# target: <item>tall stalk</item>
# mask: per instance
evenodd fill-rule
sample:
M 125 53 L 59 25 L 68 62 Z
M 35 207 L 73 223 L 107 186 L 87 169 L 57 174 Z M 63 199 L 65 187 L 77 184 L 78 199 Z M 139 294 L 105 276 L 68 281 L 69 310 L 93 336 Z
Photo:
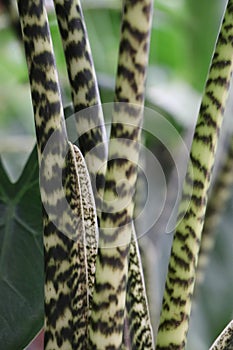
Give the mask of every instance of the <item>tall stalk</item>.
M 62 103 L 53 50 L 46 11 L 42 0 L 19 0 L 18 5 L 28 67 L 35 120 L 40 171 L 40 188 L 43 205 L 45 279 L 45 336 L 44 345 L 45 349 L 86 349 L 88 305 L 88 291 L 85 234 L 85 227 L 84 222 L 89 220 L 91 228 L 98 228 L 94 212 L 91 217 L 88 209 L 95 207 L 90 186 L 88 174 L 84 160 L 78 148 L 68 142 L 64 120 Z
M 80 3 L 76 1 L 66 1 L 56 0 L 55 4 L 66 57 L 68 72 L 72 90 L 72 97 L 76 112 L 86 107 L 90 107 L 94 104 L 100 104 L 99 95 L 96 83 L 96 79 L 84 21 L 82 14 Z M 89 149 L 94 146 L 98 146 L 102 143 L 101 153 L 100 161 L 106 159 L 106 149 L 102 149 L 108 145 L 104 142 L 106 137 L 106 133 L 103 126 L 102 128 L 94 129 L 94 125 L 103 125 L 103 117 L 100 108 L 92 109 L 88 119 L 83 120 L 81 114 L 76 117 L 78 133 L 83 133 L 80 144 L 81 149 L 85 155 Z M 137 295 L 141 294 L 140 301 L 143 304 L 139 308 L 141 317 L 143 312 L 146 319 L 144 322 L 149 326 L 148 312 L 142 273 L 139 257 L 139 253 L 135 244 L 132 242 L 130 252 L 130 276 L 131 286 L 129 290 L 132 311 L 133 309 L 132 295 L 136 295 L 135 291 L 137 288 Z M 86 159 L 88 168 L 93 180 L 95 178 L 99 163 L 97 158 L 89 154 Z M 140 336 L 137 328 L 137 336 L 134 334 L 134 342 L 138 344 Z M 100 181 L 97 181 L 97 190 L 101 190 Z M 86 125 L 87 132 L 84 132 L 82 124 Z M 151 339 L 151 334 L 148 338 L 146 332 L 143 338 Z M 104 174 L 105 168 L 103 165 L 101 174 Z M 96 178 L 101 179 L 99 172 Z M 144 344 L 146 340 L 141 340 L 140 343 Z M 98 196 L 96 199 L 98 209 Z M 97 130 L 97 135 L 93 134 Z M 94 164 L 96 169 L 92 168 Z M 136 334 L 136 329 L 133 333 Z M 150 326 L 149 331 L 151 332 Z
M 77 114 L 75 116 L 75 122 L 79 139 L 79 146 L 81 151 L 84 156 L 88 154 L 85 160 L 90 175 L 96 191 L 94 193 L 97 215 L 101 212 L 101 199 L 103 195 L 105 170 L 106 170 L 107 154 L 107 140 L 102 109 L 93 61 L 80 1 L 76 0 L 54 0 L 55 7 L 61 36 L 65 53 L 66 63 L 69 79 L 74 110 Z M 92 303 L 92 299 L 95 276 L 95 267 L 98 243 L 98 238 L 95 232 L 91 231 L 88 225 L 89 219 L 83 221 L 86 226 L 86 240 L 88 279 L 89 314 Z M 90 111 L 88 118 L 86 114 L 78 113 L 83 109 L 95 106 Z M 89 210 L 92 210 L 90 206 Z
M 165 288 L 160 322 L 157 339 L 157 350 L 166 349 L 184 349 L 186 344 L 186 340 L 191 309 L 191 302 L 194 286 L 199 249 L 207 201 L 207 195 L 211 179 L 212 170 L 214 162 L 219 132 L 221 127 L 225 105 L 228 93 L 233 63 L 233 50 L 232 46 L 233 28 L 233 1 L 229 0 L 221 27 L 212 61 L 198 118 L 190 154 L 190 159 L 183 189 L 183 193 L 181 203 L 179 208 L 178 223 L 174 236 L 171 254 Z M 188 202 L 189 204 L 186 214 L 183 208 L 186 207 Z
M 125 1 L 123 10 L 122 27 L 115 96 L 116 102 L 125 102 L 125 104 L 115 103 L 113 114 L 109 150 L 108 162 L 105 186 L 103 211 L 100 223 L 100 244 L 96 267 L 96 281 L 94 293 L 90 329 L 90 346 L 94 348 L 108 349 L 106 348 L 118 349 L 122 346 L 128 272 L 128 257 L 132 235 L 132 221 L 134 204 L 132 198 L 132 192 L 135 186 L 137 170 L 138 152 L 138 142 L 140 142 L 140 132 L 142 121 L 142 109 L 144 97 L 145 74 L 148 60 L 149 38 L 152 14 L 152 1 Z M 143 337 L 143 330 L 139 337 L 138 349 L 145 348 L 151 349 L 153 347 L 148 319 L 144 331 L 147 337 Z M 134 270 L 129 268 L 132 273 L 132 281 L 136 282 L 136 275 L 133 276 Z M 127 180 L 122 186 L 118 186 L 118 181 Z M 145 304 L 141 309 L 147 314 Z M 137 251 L 132 252 L 137 259 Z M 137 346 L 134 338 L 133 347 Z M 137 316 L 133 322 L 137 323 Z M 136 105 L 130 105 L 126 103 L 133 103 Z M 135 250 L 135 246 L 130 247 Z M 138 334 L 133 335 L 138 338 Z M 131 303 L 133 298 L 131 294 Z
M 92 55 L 85 23 L 82 11 L 80 0 L 54 0 L 57 17 L 65 54 L 67 68 L 71 90 L 71 94 L 75 112 L 78 112 L 86 108 L 94 106 L 88 115 L 80 113 L 76 114 L 76 125 L 79 138 L 79 145 L 84 157 L 91 149 L 91 154 L 85 158 L 92 181 L 96 186 L 95 200 L 98 214 L 101 209 L 101 199 L 103 195 L 105 174 L 107 157 L 107 139 L 103 114 L 101 104 L 97 81 Z

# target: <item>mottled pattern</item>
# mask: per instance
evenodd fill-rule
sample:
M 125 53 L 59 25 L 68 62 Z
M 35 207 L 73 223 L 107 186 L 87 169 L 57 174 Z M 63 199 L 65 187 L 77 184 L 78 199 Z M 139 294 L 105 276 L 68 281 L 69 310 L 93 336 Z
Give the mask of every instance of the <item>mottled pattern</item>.
M 97 222 L 89 177 L 85 162 L 78 148 L 67 141 L 60 93 L 46 11 L 42 0 L 35 1 L 19 0 L 18 5 L 28 66 L 36 128 L 38 151 L 40 166 L 40 186 L 43 205 L 44 231 L 45 285 L 45 349 L 60 349 L 64 350 L 77 349 L 86 349 L 88 315 L 89 305 L 89 294 L 93 288 L 94 278 L 92 248 L 96 249 L 97 241 Z
M 59 24 L 64 46 L 69 76 L 72 88 L 72 96 L 76 111 L 78 111 L 99 102 L 99 97 L 95 79 L 95 74 L 93 69 L 91 55 L 88 42 L 87 35 L 81 10 L 80 4 L 75 1 L 66 1 L 64 7 L 64 1 L 55 1 Z M 94 146 L 99 144 L 105 140 L 105 133 L 103 129 L 92 130 L 88 137 L 87 133 L 80 138 L 80 147 L 84 154 Z M 77 115 L 77 128 L 79 134 L 85 131 L 83 125 L 87 128 L 92 128 L 96 125 L 103 123 L 101 114 L 98 114 L 102 111 L 93 109 L 88 120 L 83 120 L 81 112 Z M 99 162 L 95 160 L 95 152 L 93 158 L 93 152 L 86 158 L 89 171 L 94 179 L 96 175 L 96 170 L 99 166 Z M 97 148 L 100 160 L 106 159 L 106 149 L 103 153 L 103 148 Z M 101 190 L 102 177 L 100 173 L 97 174 L 97 189 Z M 97 135 L 92 133 L 97 130 L 99 134 Z M 104 175 L 105 168 L 103 166 L 102 170 Z M 97 209 L 98 207 L 98 201 L 96 197 Z M 93 165 L 97 167 L 93 170 Z M 141 299 L 145 300 L 142 296 Z M 139 270 L 138 272 L 141 277 Z
M 140 254 L 138 248 L 137 239 L 136 234 L 134 229 L 132 230 L 133 234 L 132 241 L 130 245 L 129 264 L 127 287 L 126 303 L 128 323 L 128 330 L 131 347 L 128 349 L 136 350 L 141 349 L 150 350 L 154 349 L 153 334 L 149 316 L 147 300 L 142 267 L 140 259 Z
M 47 212 L 44 212 L 45 219 L 44 221 L 45 265 L 45 349 L 86 349 L 88 305 L 86 259 L 86 253 L 84 239 L 83 215 L 81 201 L 81 192 L 77 174 L 77 156 L 71 144 L 67 153 L 66 162 L 63 170 L 64 186 L 63 196 L 66 195 L 66 199 L 70 206 L 72 214 L 67 217 L 67 211 L 63 216 L 63 220 L 69 228 L 67 229 L 73 234 L 70 238 L 58 231 L 51 221 L 51 216 L 47 217 Z M 59 206 L 63 199 L 62 192 L 60 198 L 55 202 L 54 209 L 56 213 L 60 210 Z M 43 198 L 43 203 L 50 200 L 52 193 L 47 193 L 47 197 Z M 42 165 L 42 169 L 46 170 L 46 166 Z
M 210 196 L 207 207 L 201 242 L 199 257 L 198 261 L 197 276 L 197 286 L 204 281 L 206 269 L 209 259 L 209 257 L 214 247 L 216 235 L 215 234 L 223 212 L 226 206 L 227 201 L 230 198 L 233 181 L 233 137 L 231 136 L 230 144 L 226 152 L 227 154 L 224 161 L 219 173 L 217 174 L 217 178 L 211 191 Z
M 132 236 L 132 219 L 134 206 L 133 199 L 137 174 L 137 166 L 141 126 L 143 115 L 144 90 L 146 67 L 147 67 L 152 9 L 152 1 L 124 1 L 123 9 L 122 27 L 115 97 L 116 101 L 113 113 L 112 126 L 105 186 L 103 210 L 100 223 L 99 249 L 96 267 L 96 281 L 93 299 L 90 327 L 90 341 L 89 348 L 94 349 L 118 349 L 122 346 L 125 314 L 127 281 L 128 273 L 130 244 Z M 136 277 L 132 262 L 136 256 L 132 257 L 131 265 L 129 269 L 132 273 L 131 280 L 133 288 L 133 282 Z M 137 349 L 145 349 L 150 340 L 145 341 L 144 337 Z M 129 298 L 137 311 L 133 301 L 138 297 L 130 295 Z M 132 104 L 120 104 L 116 102 L 127 102 Z M 148 330 L 149 325 L 145 322 Z M 146 325 L 142 322 L 142 326 Z
M 62 106 L 57 74 L 51 40 L 46 11 L 43 6 L 43 1 L 31 1 L 27 0 L 25 1 L 18 1 L 18 5 L 27 61 L 31 88 L 32 101 L 34 110 L 38 148 L 39 160 L 47 142 L 51 134 L 56 130 L 57 136 L 57 140 L 60 141 L 58 146 L 57 153 L 63 162 L 66 143 L 66 132 L 64 126 L 63 110 Z
M 211 346 L 210 350 L 233 350 L 233 319 L 227 326 L 216 340 L 212 346 Z
M 184 183 L 182 199 L 179 209 L 179 217 L 183 218 L 178 224 L 174 237 L 165 289 L 159 329 L 157 339 L 157 350 L 168 349 L 176 350 L 185 348 L 191 308 L 191 300 L 193 292 L 198 253 L 200 245 L 201 233 L 203 226 L 208 192 L 215 155 L 219 131 L 220 129 L 231 77 L 233 60 L 233 1 L 229 0 L 210 69 L 195 131 L 186 178 Z M 182 212 L 184 207 L 188 209 L 186 213 Z M 189 207 L 186 203 L 190 201 Z
M 51 232 L 54 226 L 51 220 L 51 214 L 45 223 L 45 240 L 47 236 L 47 244 L 45 243 L 46 278 L 45 289 L 46 320 L 45 329 L 45 344 L 49 350 L 52 346 L 59 348 L 86 349 L 88 317 L 90 306 L 95 272 L 94 268 L 95 264 L 97 240 L 97 220 L 94 208 L 94 201 L 87 169 L 83 158 L 78 148 L 70 143 L 66 159 L 66 164 L 63 170 L 63 195 L 56 196 L 59 198 L 54 207 L 56 214 L 60 211 L 62 218 L 63 230 L 66 234 L 54 231 L 54 235 L 51 242 Z M 51 200 L 51 195 L 47 193 L 46 196 L 42 194 L 43 204 Z M 62 212 L 61 209 L 66 208 L 63 202 L 65 198 L 68 203 L 71 211 Z M 42 163 L 42 169 L 46 170 L 47 166 Z M 46 257 L 50 258 L 46 262 Z
M 103 195 L 104 183 L 104 177 L 106 168 L 107 152 L 106 133 L 95 71 L 94 69 L 93 62 L 84 19 L 82 12 L 80 1 L 76 0 L 54 0 L 58 22 L 63 44 L 65 54 L 68 73 L 71 89 L 71 93 L 75 112 L 78 112 L 86 108 L 96 106 L 87 113 L 77 113 L 76 120 L 76 125 L 77 129 L 79 146 L 84 156 L 91 150 L 91 154 L 85 158 L 92 182 L 95 186 L 93 185 L 95 199 L 98 213 L 101 209 L 101 199 Z
M 75 112 L 79 112 L 83 109 L 94 106 L 94 108 L 89 108 L 88 117 L 86 113 L 77 113 L 76 118 L 76 125 L 79 138 L 79 146 L 84 156 L 89 152 L 85 160 L 92 182 L 93 186 L 95 201 L 97 214 L 101 212 L 101 199 L 103 195 L 104 179 L 107 157 L 107 152 L 106 133 L 97 82 L 93 62 L 83 15 L 80 2 L 76 0 L 65 1 L 63 0 L 54 0 L 55 6 L 66 59 L 67 68 L 71 89 L 71 94 Z M 97 251 L 97 237 L 94 237 L 92 232 L 86 239 L 88 240 L 87 249 L 88 267 L 89 289 L 89 300 L 92 296 L 95 275 L 95 266 Z M 88 226 L 88 212 L 84 222 Z M 86 195 L 83 196 L 84 212 L 85 210 L 85 201 Z M 90 300 L 90 309 L 92 304 Z
M 79 148 L 73 145 L 73 149 L 76 157 L 77 173 L 79 180 L 81 195 L 82 217 L 85 232 L 84 236 L 86 249 L 87 259 L 88 285 L 89 314 L 91 308 L 93 291 L 95 278 L 95 268 L 96 258 L 98 243 L 98 226 L 94 199 L 90 180 L 86 164 L 80 151 Z

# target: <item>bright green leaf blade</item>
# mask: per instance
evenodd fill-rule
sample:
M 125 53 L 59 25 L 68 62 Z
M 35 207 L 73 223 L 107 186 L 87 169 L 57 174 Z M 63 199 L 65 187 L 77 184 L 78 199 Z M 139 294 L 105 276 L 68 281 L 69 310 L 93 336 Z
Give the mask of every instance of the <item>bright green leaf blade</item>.
M 39 191 L 37 157 L 35 147 L 17 184 L 11 184 L 0 161 L 0 330 L 0 348 L 8 350 L 21 350 L 28 344 L 41 328 L 43 324 L 43 260 L 42 223 L 41 204 Z

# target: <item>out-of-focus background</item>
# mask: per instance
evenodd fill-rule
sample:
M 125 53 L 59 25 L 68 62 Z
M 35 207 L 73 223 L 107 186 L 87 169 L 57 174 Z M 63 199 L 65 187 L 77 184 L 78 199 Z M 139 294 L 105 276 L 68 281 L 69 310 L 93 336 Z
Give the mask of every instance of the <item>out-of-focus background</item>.
M 196 120 L 201 96 L 224 8 L 227 0 L 207 0 L 158 0 L 155 1 L 149 66 L 146 90 L 146 105 L 161 112 L 175 127 L 183 137 L 192 132 Z M 18 178 L 35 143 L 35 132 L 26 65 L 22 44 L 15 34 L 4 6 L 0 3 L 0 152 L 3 163 L 13 183 Z M 232 317 L 233 305 L 232 292 L 233 288 L 232 255 L 233 245 L 232 220 L 233 198 L 228 204 L 218 232 L 216 248 L 211 257 L 206 280 L 200 288 L 195 300 L 188 339 L 188 350 L 206 350 L 214 339 Z M 103 103 L 113 101 L 114 82 L 116 70 L 120 30 L 122 1 L 116 0 L 84 0 L 82 4 L 87 27 Z M 51 30 L 58 68 L 64 106 L 70 104 L 70 94 L 63 52 L 54 12 L 51 2 L 47 2 Z M 168 255 L 169 245 L 164 244 L 155 248 L 152 254 L 158 254 L 157 258 L 152 258 L 152 264 L 165 263 L 165 267 L 158 265 L 151 268 L 160 277 L 150 276 L 152 288 L 157 296 L 152 303 L 151 308 L 156 308 L 161 301 L 163 287 L 155 285 L 159 279 L 164 280 L 160 275 L 160 270 L 166 270 L 166 261 L 163 257 Z M 42 335 L 26 349 L 31 350 L 42 349 Z M 225 129 L 231 130 L 231 122 L 225 121 Z M 152 141 L 148 138 L 145 143 L 153 148 Z M 231 115 L 233 111 L 229 105 L 227 115 Z M 153 313 L 158 314 L 158 310 Z

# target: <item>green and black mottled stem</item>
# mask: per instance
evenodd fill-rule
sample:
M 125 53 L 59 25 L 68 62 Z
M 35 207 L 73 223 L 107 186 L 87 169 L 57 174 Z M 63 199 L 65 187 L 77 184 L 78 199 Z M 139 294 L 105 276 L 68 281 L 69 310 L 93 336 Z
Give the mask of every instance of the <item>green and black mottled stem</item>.
M 211 191 L 210 196 L 207 207 L 203 229 L 200 249 L 198 261 L 197 274 L 197 286 L 203 282 L 205 275 L 206 268 L 208 263 L 209 257 L 214 247 L 216 235 L 216 230 L 218 226 L 220 221 L 227 202 L 230 198 L 233 181 L 233 137 L 231 136 L 230 143 L 226 151 L 225 159 L 218 174 L 215 182 Z
M 64 49 L 67 67 L 71 90 L 72 99 L 76 116 L 76 125 L 79 138 L 78 140 L 79 146 L 84 156 L 88 155 L 86 159 L 87 166 L 96 192 L 94 192 L 98 216 L 101 210 L 101 199 L 103 195 L 107 156 L 107 139 L 104 120 L 99 93 L 96 75 L 95 71 L 84 18 L 82 11 L 80 0 L 54 0 L 56 12 Z M 89 107 L 89 112 L 85 114 L 77 113 Z
M 182 197 L 179 209 L 178 222 L 174 236 L 171 254 L 166 282 L 157 340 L 157 350 L 174 349 L 184 349 L 186 345 L 186 340 L 191 309 L 191 303 L 193 292 L 202 230 L 204 222 L 208 191 L 211 179 L 212 170 L 214 162 L 219 133 L 221 126 L 232 73 L 233 61 L 233 0 L 229 0 L 228 3 L 211 64 L 196 127 L 190 155 L 190 159 L 183 189 Z
M 72 91 L 72 96 L 74 105 L 77 112 L 82 109 L 100 103 L 95 74 L 84 21 L 81 9 L 80 3 L 76 1 L 63 1 L 55 0 L 60 30 L 62 36 L 68 70 Z M 99 147 L 102 142 L 102 148 L 107 146 L 105 142 L 106 134 L 104 127 L 94 129 L 94 125 L 103 125 L 103 118 L 101 110 L 96 108 L 84 121 L 81 114 L 77 116 L 77 125 L 78 133 L 83 134 L 79 140 L 81 149 L 85 155 L 92 146 L 97 146 L 96 150 L 99 152 L 97 156 L 102 162 L 106 159 L 107 151 Z M 86 159 L 88 168 L 93 180 L 98 172 L 93 168 L 93 164 L 98 169 L 99 163 L 94 155 L 90 153 Z M 101 183 L 103 183 L 102 176 L 99 170 L 97 177 L 96 187 L 99 192 L 102 190 Z M 87 128 L 91 129 L 91 133 L 84 133 L 83 125 Z M 137 257 L 131 255 L 130 263 Z M 105 167 L 102 165 L 102 175 L 105 171 Z M 138 267 L 139 276 L 141 277 L 140 267 Z M 136 276 L 135 272 L 136 268 L 134 264 L 134 276 Z M 98 198 L 96 198 L 97 207 L 98 209 Z M 134 248 L 133 253 L 138 252 Z M 140 287 L 143 289 L 143 282 Z
M 78 141 L 81 152 L 86 157 L 85 161 L 92 181 L 97 215 L 101 213 L 101 198 L 103 197 L 104 181 L 104 176 L 106 168 L 107 156 L 107 149 L 106 134 L 100 98 L 94 66 L 86 28 L 81 6 L 80 1 L 76 0 L 54 0 L 54 2 L 64 49 L 69 79 L 71 90 L 71 94 L 74 107 L 77 132 L 79 137 Z M 86 235 L 92 238 L 87 241 L 88 290 L 89 300 L 89 314 L 90 312 L 95 276 L 95 267 L 98 245 L 97 229 L 95 238 L 87 228 Z M 89 107 L 88 116 L 78 112 Z
M 151 323 L 150 319 L 148 303 L 147 298 L 142 265 L 140 255 L 139 249 L 137 241 L 136 233 L 133 226 L 132 241 L 130 245 L 129 260 L 129 266 L 127 286 L 126 305 L 127 312 L 126 316 L 128 321 L 128 332 L 131 346 L 130 349 L 135 350 L 144 349 L 153 350 L 154 348 L 153 332 Z
M 72 145 L 68 143 L 64 121 L 63 110 L 59 85 L 47 15 L 44 4 L 42 0 L 18 0 L 18 6 L 28 67 L 32 100 L 34 110 L 40 171 L 40 188 L 43 207 L 44 242 L 45 280 L 45 332 L 44 349 L 86 349 L 88 304 L 87 287 L 86 254 L 84 241 L 83 210 L 77 165 L 79 161 Z
M 143 112 L 145 76 L 148 59 L 149 42 L 152 13 L 152 1 L 124 1 L 121 37 L 115 97 L 116 101 L 113 113 L 109 152 L 105 186 L 103 212 L 101 217 L 99 246 L 96 268 L 96 281 L 93 300 L 90 329 L 90 348 L 103 349 L 119 349 L 122 345 L 126 298 L 130 244 L 132 237 L 132 223 L 134 204 L 133 195 L 137 174 L 137 167 L 140 136 Z M 135 270 L 129 268 L 132 273 L 132 280 L 137 277 L 133 275 Z M 142 349 L 144 340 L 138 345 L 138 349 Z M 146 324 L 145 330 L 148 324 L 146 319 Z

